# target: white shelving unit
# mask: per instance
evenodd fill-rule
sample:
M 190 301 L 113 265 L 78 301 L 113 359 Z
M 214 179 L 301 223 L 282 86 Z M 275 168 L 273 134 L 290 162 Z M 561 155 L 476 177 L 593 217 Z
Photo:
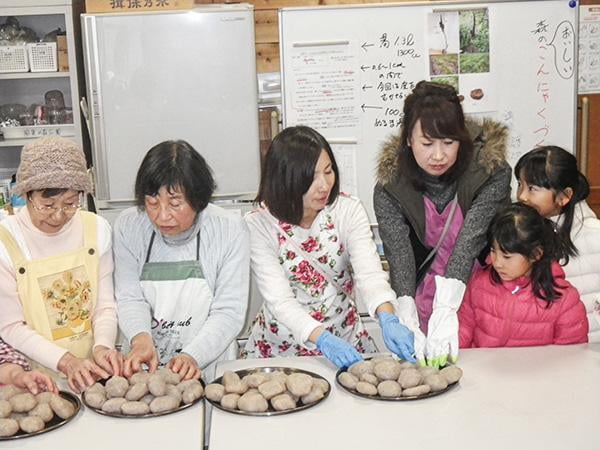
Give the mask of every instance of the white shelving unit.
M 32 104 L 43 104 L 45 92 L 55 89 L 62 91 L 66 107 L 72 107 L 73 117 L 74 136 L 70 137 L 82 147 L 82 127 L 79 110 L 81 63 L 77 58 L 78 46 L 80 41 L 79 24 L 79 14 L 83 9 L 83 0 L 1 0 L 0 5 L 0 23 L 4 23 L 9 16 L 15 16 L 21 25 L 33 29 L 40 38 L 59 27 L 66 32 L 69 66 L 69 72 L 46 72 L 6 73 L 0 74 L 0 104 L 17 103 L 28 106 Z M 16 168 L 18 164 L 22 146 L 34 140 L 34 138 L 25 138 L 21 139 L 0 139 L 0 169 Z

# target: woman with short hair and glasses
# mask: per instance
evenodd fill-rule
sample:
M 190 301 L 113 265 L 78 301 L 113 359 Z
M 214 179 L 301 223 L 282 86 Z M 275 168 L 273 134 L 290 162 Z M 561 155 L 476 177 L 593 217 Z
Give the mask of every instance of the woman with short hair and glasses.
M 50 137 L 37 140 L 23 148 L 14 193 L 26 198 L 26 206 L 0 223 L 0 334 L 6 342 L 29 357 L 32 361 L 67 376 L 69 384 L 74 391 L 82 391 L 98 379 L 122 373 L 123 356 L 114 348 L 117 332 L 117 321 L 113 287 L 113 268 L 110 226 L 104 219 L 92 213 L 80 210 L 83 195 L 92 191 L 92 186 L 83 152 L 73 141 L 57 137 Z
M 203 370 L 210 379 L 215 361 L 226 356 L 235 346 L 234 340 L 243 327 L 248 299 L 249 252 L 249 236 L 246 225 L 240 216 L 209 203 L 215 187 L 210 168 L 201 155 L 187 141 L 164 141 L 148 151 L 138 171 L 135 184 L 136 206 L 126 210 L 116 219 L 114 231 L 115 284 L 120 326 L 130 350 L 125 360 L 124 372 L 127 377 L 145 365 L 153 372 L 159 364 L 165 365 L 186 379 L 198 378 Z

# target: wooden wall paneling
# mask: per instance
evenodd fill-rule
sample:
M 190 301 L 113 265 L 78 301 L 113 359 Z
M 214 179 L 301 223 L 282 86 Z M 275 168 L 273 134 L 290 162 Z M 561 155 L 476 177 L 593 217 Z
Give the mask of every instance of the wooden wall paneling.
M 255 10 L 274 9 L 286 7 L 305 6 L 316 6 L 320 4 L 319 0 L 245 0 L 245 2 L 254 5 Z M 224 3 L 237 3 L 240 1 L 229 1 L 225 0 Z
M 279 43 L 278 24 L 278 9 L 273 9 L 271 10 L 256 10 L 254 14 L 255 18 L 255 40 L 257 44 L 270 43 Z
M 280 72 L 279 43 L 266 43 L 264 44 L 256 44 L 257 66 L 257 73 L 274 72 Z

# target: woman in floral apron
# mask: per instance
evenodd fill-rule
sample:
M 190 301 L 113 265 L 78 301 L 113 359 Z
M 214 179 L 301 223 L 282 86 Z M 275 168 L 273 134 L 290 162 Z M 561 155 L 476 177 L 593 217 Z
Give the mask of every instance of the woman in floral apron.
M 264 302 L 254 322 L 248 342 L 243 353 L 245 357 L 311 356 L 323 354 L 338 366 L 347 366 L 361 359 L 360 353 L 376 351 L 374 344 L 359 317 L 353 295 L 355 288 L 359 291 L 373 317 L 378 317 L 383 331 L 384 341 L 391 351 L 406 359 L 413 360 L 413 334 L 398 321 L 392 303 L 396 297 L 389 285 L 378 256 L 364 208 L 356 199 L 339 194 L 338 169 L 330 146 L 320 134 L 308 127 L 298 126 L 288 128 L 276 136 L 266 156 L 257 200 L 262 206 L 245 217 L 250 229 L 252 271 Z
M 247 228 L 241 217 L 209 203 L 214 189 L 214 181 L 209 167 L 200 154 L 185 141 L 166 141 L 151 148 L 140 165 L 136 179 L 135 190 L 137 206 L 123 211 L 115 223 L 114 242 L 116 295 L 118 306 L 120 327 L 131 349 L 125 360 L 124 371 L 126 376 L 138 371 L 144 363 L 153 371 L 159 364 L 166 365 L 185 379 L 198 378 L 204 370 L 207 379 L 211 379 L 216 360 L 235 357 L 235 339 L 243 326 L 248 298 L 249 254 L 249 238 Z
M 6 342 L 29 357 L 33 362 L 66 375 L 72 389 L 79 391 L 93 384 L 98 379 L 121 373 L 123 358 L 114 348 L 117 332 L 117 321 L 113 290 L 113 269 L 110 227 L 106 221 L 95 214 L 80 210 L 82 195 L 91 191 L 92 187 L 83 153 L 75 143 L 65 138 L 41 138 L 23 148 L 14 193 L 23 196 L 27 203 L 16 215 L 8 217 L 0 225 L 0 334 Z
M 510 168 L 505 160 L 507 128 L 488 119 L 479 124 L 465 119 L 458 95 L 452 86 L 422 81 L 405 100 L 402 132 L 384 144 L 379 160 L 378 181 L 374 191 L 374 208 L 390 269 L 392 285 L 398 297 L 400 315 L 415 334 L 415 348 L 418 359 L 434 366 L 445 365 L 448 357 L 455 360 L 458 354 L 458 326 L 457 313 L 476 258 L 486 246 L 486 232 L 493 215 L 510 200 Z

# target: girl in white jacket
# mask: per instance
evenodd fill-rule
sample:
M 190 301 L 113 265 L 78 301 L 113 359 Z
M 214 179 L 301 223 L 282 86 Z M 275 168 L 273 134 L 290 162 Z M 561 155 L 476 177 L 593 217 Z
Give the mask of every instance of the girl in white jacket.
M 600 342 L 600 221 L 585 201 L 589 193 L 589 184 L 584 175 L 579 172 L 575 156 L 560 147 L 554 146 L 544 146 L 532 150 L 521 157 L 517 163 L 514 171 L 518 184 L 517 196 L 520 201 L 537 209 L 539 213 L 555 222 L 557 232 L 566 246 L 566 252 L 569 256 L 563 263 L 567 280 L 577 288 L 585 305 L 589 324 L 589 342 Z

